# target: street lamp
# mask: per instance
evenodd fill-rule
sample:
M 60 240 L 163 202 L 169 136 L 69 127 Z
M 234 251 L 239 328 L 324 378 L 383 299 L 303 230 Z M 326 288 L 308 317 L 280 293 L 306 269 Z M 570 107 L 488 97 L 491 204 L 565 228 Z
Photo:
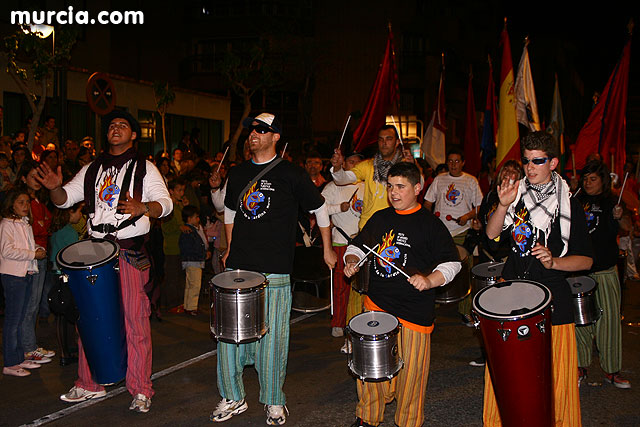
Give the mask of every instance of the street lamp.
M 52 35 L 53 35 L 52 43 L 53 55 L 55 55 L 55 31 L 53 26 L 41 24 L 32 24 L 23 26 L 22 25 L 22 29 L 25 34 L 33 34 L 40 38 L 44 39 Z

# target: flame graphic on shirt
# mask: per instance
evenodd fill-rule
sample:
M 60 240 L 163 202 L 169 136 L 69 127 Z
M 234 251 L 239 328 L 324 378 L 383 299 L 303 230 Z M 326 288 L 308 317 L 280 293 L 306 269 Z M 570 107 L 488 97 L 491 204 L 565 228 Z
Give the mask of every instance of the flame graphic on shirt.
M 387 261 L 389 261 L 389 263 L 385 262 L 378 258 L 377 260 L 378 264 L 384 268 L 388 275 L 390 272 L 391 274 L 392 268 L 389 264 L 394 259 L 400 258 L 400 251 L 396 246 L 392 245 L 395 235 L 392 230 L 385 234 L 382 238 L 382 242 L 377 251 L 378 254 Z
M 101 185 L 99 191 L 99 199 L 109 205 L 109 207 L 113 207 L 113 203 L 116 201 L 116 197 L 120 192 L 120 188 L 116 185 L 112 176 L 107 176 Z
M 363 204 L 363 200 L 357 198 L 357 195 L 353 200 L 351 206 L 353 210 L 359 213 L 362 213 Z
M 516 244 L 519 248 L 521 252 L 524 252 L 526 248 L 528 240 L 532 233 L 530 226 L 523 221 L 527 213 L 526 208 L 522 208 L 516 215 L 516 219 L 514 223 L 514 228 L 512 236 Z
M 256 181 L 248 190 L 243 197 L 243 204 L 246 209 L 251 212 L 251 213 L 255 217 L 257 209 L 260 207 L 260 203 L 265 200 L 264 194 L 260 191 L 256 191 L 257 183 Z
M 595 218 L 594 214 L 591 211 L 591 204 L 588 202 L 586 202 L 583 207 L 587 224 L 588 228 L 590 228 Z
M 457 199 L 460 195 L 460 191 L 455 188 L 455 184 L 451 183 L 448 187 L 445 196 L 446 200 L 447 200 L 455 204 L 456 203 Z

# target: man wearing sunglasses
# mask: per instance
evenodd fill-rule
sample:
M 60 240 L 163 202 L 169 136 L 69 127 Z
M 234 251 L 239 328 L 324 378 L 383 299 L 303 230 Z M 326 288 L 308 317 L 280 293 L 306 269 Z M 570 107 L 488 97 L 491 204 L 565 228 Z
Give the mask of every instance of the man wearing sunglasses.
M 225 200 L 225 228 L 229 250 L 223 256 L 224 267 L 259 272 L 267 277 L 266 297 L 268 309 L 266 315 L 269 331 L 260 340 L 244 344 L 218 343 L 217 374 L 218 388 L 222 398 L 210 417 L 211 421 L 222 422 L 247 410 L 242 374 L 245 365 L 255 364 L 260 384 L 259 401 L 267 406 L 267 425 L 283 425 L 287 420 L 286 398 L 282 389 L 285 379 L 288 355 L 291 296 L 290 276 L 293 266 L 298 209 L 315 214 L 323 242 L 325 263 L 331 268 L 335 267 L 336 255 L 331 246 L 330 223 L 324 200 L 305 171 L 289 162 L 277 158 L 276 146 L 281 134 L 280 120 L 273 114 L 263 113 L 243 120 L 243 126 L 250 130 L 248 142 L 252 158 L 229 171 Z M 271 168 L 262 176 L 258 177 L 266 168 Z
M 521 146 L 525 178 L 515 182 L 507 176 L 498 186 L 499 204 L 487 223 L 486 232 L 489 240 L 509 239 L 511 250 L 502 273 L 505 280 L 526 279 L 542 283 L 551 290 L 553 302 L 552 322 L 552 371 L 554 390 L 555 425 L 580 426 L 581 422 L 578 386 L 578 367 L 572 294 L 570 287 L 565 278 L 568 272 L 589 270 L 592 264 L 592 248 L 587 229 L 584 212 L 577 200 L 570 197 L 568 184 L 554 171 L 558 164 L 557 146 L 552 136 L 540 131 L 529 134 L 522 139 Z M 498 425 L 500 420 L 491 381 L 485 369 L 484 426 Z

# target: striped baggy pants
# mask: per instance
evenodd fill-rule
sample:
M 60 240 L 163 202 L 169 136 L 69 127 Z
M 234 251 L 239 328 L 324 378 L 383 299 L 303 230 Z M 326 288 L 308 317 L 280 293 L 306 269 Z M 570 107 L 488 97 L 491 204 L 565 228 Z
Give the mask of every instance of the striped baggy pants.
M 356 416 L 369 424 L 376 426 L 383 421 L 385 405 L 395 398 L 397 402 L 395 417 L 395 423 L 401 427 L 417 427 L 422 425 L 424 420 L 424 402 L 428 379 L 430 360 L 430 342 L 431 334 L 414 331 L 406 327 L 402 327 L 399 334 L 399 354 L 405 364 L 398 375 L 389 381 L 377 382 L 365 382 L 357 379 L 357 389 L 359 400 L 356 409 Z
M 554 399 L 555 427 L 581 427 L 581 418 L 578 383 L 577 360 L 577 353 L 575 341 L 575 324 L 556 325 L 552 325 L 552 375 Z M 485 369 L 484 401 L 483 414 L 484 427 L 502 426 L 488 367 L 488 365 Z
M 578 361 L 578 366 L 586 368 L 590 366 L 592 359 L 593 338 L 595 338 L 600 360 L 600 365 L 606 373 L 611 374 L 620 371 L 622 362 L 622 333 L 620 313 L 621 291 L 616 266 L 609 269 L 594 273 L 589 275 L 598 283 L 595 293 L 595 297 L 597 304 L 603 311 L 601 318 L 595 324 L 576 327 L 576 333 Z
M 140 271 L 126 261 L 122 254 L 119 258 L 120 279 L 125 325 L 127 349 L 127 363 L 126 386 L 130 394 L 134 396 L 139 393 L 151 398 L 154 393 L 151 380 L 152 368 L 152 344 L 150 322 L 150 305 L 149 300 L 144 290 L 144 286 L 148 281 L 150 269 Z M 78 378 L 74 385 L 90 391 L 99 391 L 105 389 L 93 380 L 82 345 L 80 337 L 78 343 Z
M 220 394 L 224 398 L 237 401 L 243 399 L 246 395 L 242 379 L 244 367 L 248 365 L 255 364 L 260 385 L 260 392 L 259 401 L 264 404 L 271 405 L 285 405 L 286 399 L 283 389 L 286 374 L 289 345 L 290 327 L 289 323 L 292 297 L 290 276 L 281 274 L 265 274 L 269 281 L 266 291 L 266 298 L 268 307 L 267 316 L 268 332 L 259 341 L 243 344 L 234 344 L 218 342 L 217 373 L 217 383 Z

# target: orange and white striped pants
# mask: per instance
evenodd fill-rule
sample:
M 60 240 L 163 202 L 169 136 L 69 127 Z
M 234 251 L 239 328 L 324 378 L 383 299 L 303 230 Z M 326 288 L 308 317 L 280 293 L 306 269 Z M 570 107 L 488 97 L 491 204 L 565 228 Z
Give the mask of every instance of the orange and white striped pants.
M 578 383 L 577 349 L 575 335 L 575 324 L 570 324 L 552 326 L 552 368 L 555 416 L 555 427 L 581 427 L 581 416 Z M 488 368 L 485 366 L 485 377 L 483 419 L 485 427 L 496 427 L 502 425 Z
M 401 427 L 417 427 L 423 425 L 424 415 L 424 401 L 427 385 L 430 361 L 430 333 L 418 332 L 403 326 L 400 331 L 398 339 L 400 356 L 404 362 L 404 366 L 400 371 L 398 375 L 389 381 L 379 382 L 365 382 L 357 379 L 357 388 L 359 399 L 356 409 L 356 416 L 360 418 L 367 423 L 375 426 L 383 422 L 385 405 L 397 398 L 397 406 L 395 416 L 395 423 Z

